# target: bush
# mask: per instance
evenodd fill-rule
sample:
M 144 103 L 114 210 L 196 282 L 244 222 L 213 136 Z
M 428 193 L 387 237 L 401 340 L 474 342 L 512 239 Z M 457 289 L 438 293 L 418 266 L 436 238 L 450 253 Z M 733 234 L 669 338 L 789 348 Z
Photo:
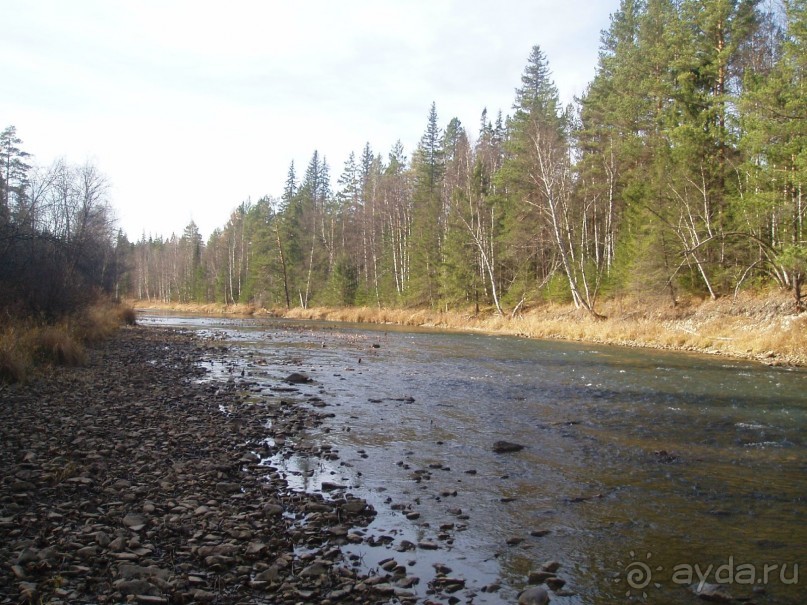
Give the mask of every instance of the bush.
M 136 315 L 132 306 L 100 302 L 76 314 L 62 318 L 58 323 L 39 323 L 23 314 L 8 315 L 0 327 L 0 383 L 25 382 L 32 369 L 41 364 L 48 364 L 68 366 L 79 366 L 86 363 L 87 356 L 84 344 L 104 340 L 123 324 L 132 325 L 136 324 Z
M 125 325 L 134 326 L 137 322 L 137 317 L 134 308 L 128 305 L 120 304 L 117 308 L 118 317 L 120 322 Z
M 22 344 L 15 328 L 3 330 L 0 334 L 0 383 L 7 383 L 24 382 L 31 367 L 31 357 L 30 353 Z
M 63 326 L 45 326 L 34 331 L 32 335 L 32 347 L 36 358 L 42 362 L 68 366 L 76 366 L 83 365 L 86 361 L 86 353 L 83 345 Z
M 107 339 L 123 324 L 130 325 L 136 325 L 136 314 L 133 308 L 121 304 L 102 301 L 87 308 L 77 315 L 72 323 L 74 332 L 78 339 L 86 343 L 97 342 Z

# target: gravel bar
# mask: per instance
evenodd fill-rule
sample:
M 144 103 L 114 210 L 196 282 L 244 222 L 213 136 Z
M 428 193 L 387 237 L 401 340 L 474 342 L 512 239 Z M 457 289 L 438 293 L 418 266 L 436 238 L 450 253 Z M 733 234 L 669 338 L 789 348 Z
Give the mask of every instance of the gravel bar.
M 417 598 L 385 575 L 369 575 L 343 557 L 340 547 L 357 538 L 376 513 L 364 500 L 341 492 L 331 494 L 294 492 L 270 460 L 294 450 L 294 436 L 322 421 L 317 412 L 290 399 L 247 400 L 235 381 L 205 382 L 200 362 L 219 346 L 184 331 L 138 326 L 121 329 L 112 340 L 92 347 L 85 367 L 48 369 L 26 385 L 0 385 L 0 603 L 275 603 L 415 603 Z

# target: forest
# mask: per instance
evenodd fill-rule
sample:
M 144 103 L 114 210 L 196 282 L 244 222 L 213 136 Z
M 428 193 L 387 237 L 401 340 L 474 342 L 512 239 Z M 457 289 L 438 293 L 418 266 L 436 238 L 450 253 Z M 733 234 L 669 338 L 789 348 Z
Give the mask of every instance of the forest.
M 21 148 L 22 142 L 12 125 L 0 132 L 0 288 L 0 326 L 8 319 L 32 317 L 53 321 L 70 314 L 91 304 L 105 292 L 113 292 L 123 273 L 125 248 L 117 247 L 112 209 L 109 200 L 109 182 L 94 164 L 72 165 L 61 159 L 46 168 L 29 165 L 31 155 Z
M 282 194 L 239 203 L 227 222 L 205 241 L 194 222 L 170 237 L 143 235 L 135 243 L 107 224 L 100 177 L 92 166 L 29 168 L 13 127 L 3 132 L 0 221 L 3 305 L 22 294 L 47 311 L 59 311 L 57 302 L 95 287 L 137 299 L 187 303 L 242 303 L 269 308 L 328 306 L 424 307 L 513 313 L 527 305 L 546 300 L 568 302 L 596 317 L 599 300 L 623 295 L 675 305 L 681 297 L 719 298 L 739 291 L 777 287 L 790 292 L 796 309 L 804 311 L 807 268 L 804 186 L 807 174 L 807 7 L 803 0 L 767 4 L 758 0 L 623 0 L 603 35 L 597 72 L 584 94 L 568 107 L 561 103 L 548 59 L 539 45 L 532 47 L 509 114 L 489 115 L 485 108 L 471 132 L 456 117 L 441 125 L 436 105 L 426 111 L 423 135 L 410 158 L 400 142 L 384 154 L 367 145 L 348 156 L 334 184 L 326 157 L 314 150 L 306 167 L 290 166 Z M 36 278 L 35 262 L 45 262 L 52 280 Z

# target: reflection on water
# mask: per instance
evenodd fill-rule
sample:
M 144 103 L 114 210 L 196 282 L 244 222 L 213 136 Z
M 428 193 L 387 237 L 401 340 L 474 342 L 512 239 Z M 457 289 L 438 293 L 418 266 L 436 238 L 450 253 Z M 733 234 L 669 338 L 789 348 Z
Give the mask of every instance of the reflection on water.
M 489 336 L 275 320 L 151 317 L 143 321 L 205 330 L 223 339 L 229 350 L 210 360 L 220 378 L 241 374 L 269 389 L 293 369 L 306 371 L 315 381 L 309 392 L 318 394 L 336 415 L 308 439 L 320 439 L 339 450 L 341 462 L 325 470 L 374 504 L 380 513 L 367 532 L 440 543 L 440 551 L 406 553 L 400 561 L 412 560 L 415 570 L 427 577 L 432 561 L 444 562 L 476 592 L 474 603 L 514 602 L 529 573 L 547 560 L 557 560 L 569 595 L 553 597 L 559 603 L 623 603 L 630 597 L 653 603 L 693 603 L 687 583 L 722 580 L 732 595 L 762 603 L 803 603 L 807 572 L 807 532 L 807 448 L 807 372 L 689 355 Z M 390 555 L 389 549 L 353 545 L 369 567 Z M 500 438 L 528 446 L 516 454 L 493 454 L 491 445 Z M 322 473 L 321 462 L 305 462 L 315 466 L 291 469 L 307 482 Z M 501 592 L 480 592 L 500 578 Z M 640 582 L 629 571 L 646 572 Z M 401 511 L 420 514 L 410 521 Z

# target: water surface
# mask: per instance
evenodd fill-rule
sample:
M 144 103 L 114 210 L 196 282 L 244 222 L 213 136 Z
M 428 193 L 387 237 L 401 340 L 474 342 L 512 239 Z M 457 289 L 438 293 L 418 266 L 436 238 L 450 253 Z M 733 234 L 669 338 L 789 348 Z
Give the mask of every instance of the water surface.
M 292 371 L 305 371 L 315 382 L 302 388 L 302 397 L 318 397 L 335 416 L 304 439 L 333 446 L 339 460 L 293 458 L 279 461 L 295 489 L 316 489 L 323 480 L 348 485 L 351 492 L 372 502 L 379 513 L 366 535 L 388 541 L 379 546 L 353 545 L 347 550 L 369 568 L 392 556 L 424 581 L 414 588 L 424 598 L 437 561 L 467 582 L 461 598 L 476 603 L 513 603 L 528 574 L 550 559 L 561 563 L 558 575 L 567 582 L 554 603 L 693 603 L 689 583 L 722 581 L 733 597 L 753 597 L 755 603 L 804 603 L 807 568 L 807 372 L 704 356 L 481 335 L 341 324 L 260 319 L 197 318 L 150 315 L 141 322 L 203 330 L 229 347 L 207 362 L 215 377 L 241 377 L 268 388 L 252 388 L 256 397 L 274 396 L 270 389 Z M 434 542 L 440 550 L 397 552 L 402 540 Z M 527 446 L 515 454 L 494 454 L 491 448 L 498 439 Z

